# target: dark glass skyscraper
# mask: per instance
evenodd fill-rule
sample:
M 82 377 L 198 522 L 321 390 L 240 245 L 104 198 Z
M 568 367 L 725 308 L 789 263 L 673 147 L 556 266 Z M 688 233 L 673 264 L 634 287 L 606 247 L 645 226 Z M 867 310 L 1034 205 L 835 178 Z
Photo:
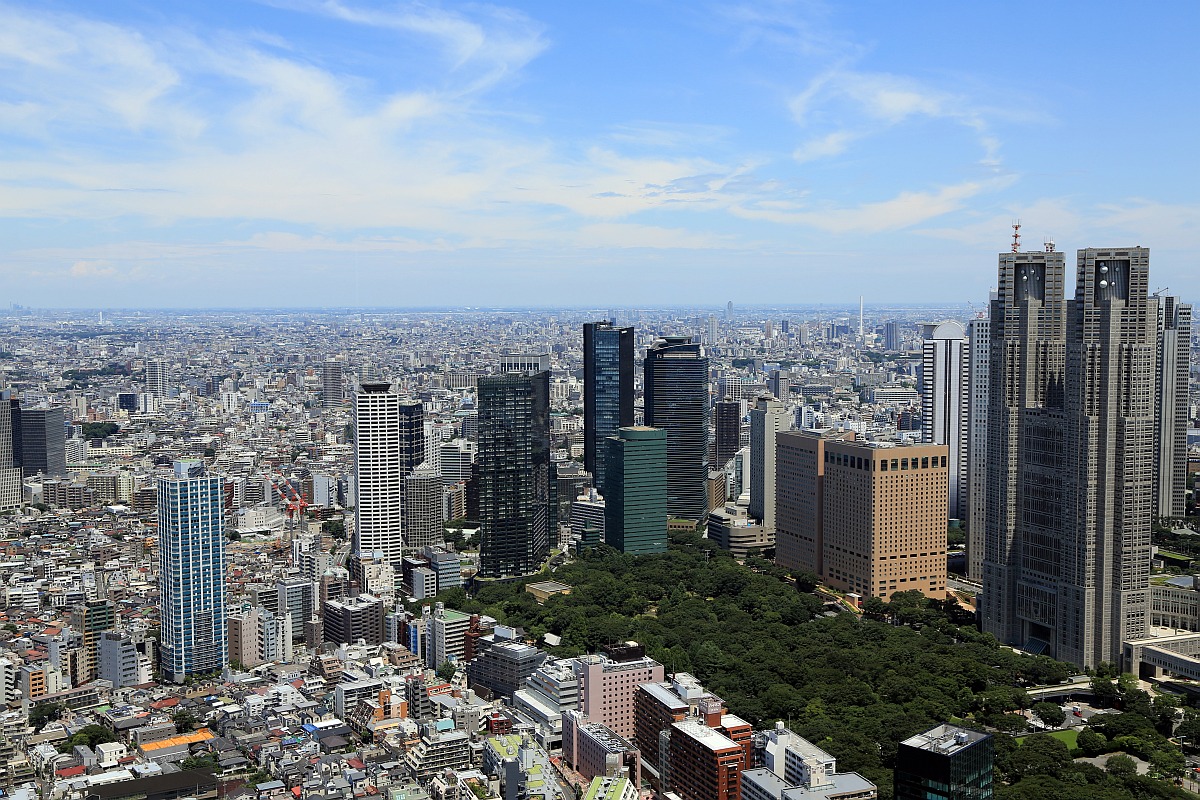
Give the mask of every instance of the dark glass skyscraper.
M 991 735 L 949 725 L 940 725 L 930 730 L 907 739 L 899 745 L 894 776 L 894 795 L 897 800 L 990 800 L 994 795 L 994 743 Z
M 715 460 L 714 469 L 721 469 L 738 451 L 740 444 L 741 422 L 741 401 L 726 399 L 715 404 Z
M 632 426 L 634 422 L 633 391 L 634 333 L 633 327 L 614 327 L 611 322 L 604 321 L 584 324 L 584 467 L 593 476 L 593 485 L 604 491 L 605 439 L 616 434 L 618 428 Z
M 667 506 L 670 517 L 699 520 L 706 516 L 708 507 L 707 482 L 709 468 L 708 437 L 710 418 L 709 387 L 709 363 L 701 345 L 692 342 L 690 337 L 670 336 L 656 342 L 647 352 L 644 367 L 645 416 L 647 426 L 665 429 L 667 433 Z
M 530 574 L 538 570 L 549 553 L 549 535 L 554 523 L 550 512 L 552 471 L 549 426 L 549 372 L 513 373 L 483 377 L 478 382 L 479 414 L 479 436 L 476 475 L 479 483 L 480 551 L 480 576 L 484 578 L 504 578 Z
M 664 430 L 640 426 L 621 427 L 617 435 L 606 438 L 606 484 L 603 488 L 605 500 L 605 539 L 607 544 L 624 553 L 639 555 L 666 552 L 667 546 L 666 468 L 667 460 L 667 436 Z
M 67 475 L 65 448 L 66 443 L 65 412 L 60 405 L 46 408 L 20 408 L 19 419 L 19 444 L 21 452 L 20 461 L 26 477 L 41 473 L 48 476 L 63 476 Z M 14 431 L 14 448 L 18 438 Z

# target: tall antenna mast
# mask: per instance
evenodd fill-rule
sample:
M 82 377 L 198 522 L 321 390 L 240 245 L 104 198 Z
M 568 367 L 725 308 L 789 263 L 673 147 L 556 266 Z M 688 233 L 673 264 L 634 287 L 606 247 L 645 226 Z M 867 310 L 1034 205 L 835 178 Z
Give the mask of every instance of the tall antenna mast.
M 1052 237 L 1050 237 L 1045 240 L 1044 244 L 1046 253 L 1050 253 L 1055 252 L 1056 245 Z
M 1018 253 L 1020 250 L 1020 240 L 1021 236 L 1020 232 L 1021 224 L 1020 220 L 1016 219 L 1012 224 L 1013 233 L 1012 236 L 1012 243 L 1011 247 L 1013 253 Z

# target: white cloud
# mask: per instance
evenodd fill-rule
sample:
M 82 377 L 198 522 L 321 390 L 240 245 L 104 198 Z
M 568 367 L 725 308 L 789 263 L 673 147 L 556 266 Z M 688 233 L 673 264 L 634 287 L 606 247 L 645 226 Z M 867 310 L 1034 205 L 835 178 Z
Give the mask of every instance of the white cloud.
M 110 277 L 116 275 L 117 271 L 108 261 L 97 260 L 89 261 L 81 260 L 76 262 L 69 268 L 69 273 L 72 277 L 81 278 L 87 278 Z
M 823 158 L 839 155 L 847 149 L 852 142 L 859 138 L 858 134 L 848 131 L 838 131 L 802 143 L 793 153 L 793 159 L 799 163 L 804 163 Z
M 903 229 L 963 208 L 967 200 L 985 191 L 999 189 L 1012 181 L 1006 180 L 994 180 L 985 182 L 971 181 L 942 187 L 936 191 L 920 192 L 905 191 L 887 200 L 863 204 L 855 207 L 805 210 L 785 210 L 777 208 L 739 208 L 735 213 L 750 219 L 761 219 L 784 224 L 804 225 L 837 234 L 858 233 L 878 233 Z

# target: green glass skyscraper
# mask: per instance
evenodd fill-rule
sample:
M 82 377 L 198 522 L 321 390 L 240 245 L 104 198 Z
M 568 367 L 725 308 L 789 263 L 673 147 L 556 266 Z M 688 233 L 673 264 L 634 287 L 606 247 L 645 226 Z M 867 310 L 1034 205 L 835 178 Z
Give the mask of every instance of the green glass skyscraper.
M 484 578 L 505 578 L 531 574 L 539 569 L 549 553 L 549 536 L 555 522 L 550 510 L 552 473 L 549 427 L 549 372 L 513 373 L 483 377 L 479 381 L 478 451 L 476 473 L 479 485 L 480 547 L 480 576 Z
M 624 553 L 639 555 L 665 552 L 667 547 L 667 433 L 662 429 L 640 426 L 621 427 L 616 435 L 606 438 L 606 484 L 603 488 L 605 500 L 605 543 Z

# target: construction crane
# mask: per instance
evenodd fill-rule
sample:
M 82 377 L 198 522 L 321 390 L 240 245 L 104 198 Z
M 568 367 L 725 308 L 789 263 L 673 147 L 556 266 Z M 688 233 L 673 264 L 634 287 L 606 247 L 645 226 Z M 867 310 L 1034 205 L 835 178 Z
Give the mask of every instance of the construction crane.
M 303 515 L 309 504 L 286 479 L 281 472 L 277 471 L 274 475 L 268 476 L 272 484 L 280 494 L 286 505 L 286 514 L 290 524 L 297 514 Z

